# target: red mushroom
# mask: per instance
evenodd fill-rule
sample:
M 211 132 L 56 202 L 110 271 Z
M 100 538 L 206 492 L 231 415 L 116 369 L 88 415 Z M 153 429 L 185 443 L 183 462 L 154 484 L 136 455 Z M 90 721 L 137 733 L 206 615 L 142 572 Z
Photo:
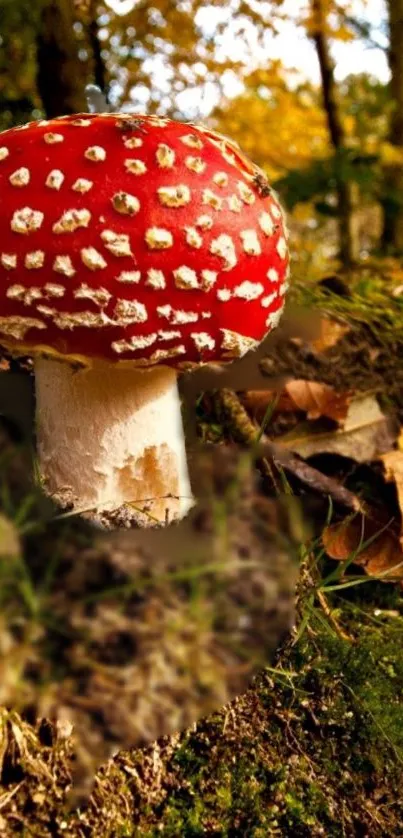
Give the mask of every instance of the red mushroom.
M 51 495 L 78 508 L 114 509 L 134 503 L 160 521 L 180 517 L 192 506 L 176 380 L 178 371 L 200 364 L 231 361 L 256 346 L 277 323 L 282 311 L 288 271 L 288 253 L 283 213 L 262 172 L 252 165 L 232 142 L 202 127 L 149 116 L 113 114 L 82 114 L 28 124 L 0 134 L 0 343 L 16 354 L 32 354 L 35 362 L 38 452 L 45 485 Z

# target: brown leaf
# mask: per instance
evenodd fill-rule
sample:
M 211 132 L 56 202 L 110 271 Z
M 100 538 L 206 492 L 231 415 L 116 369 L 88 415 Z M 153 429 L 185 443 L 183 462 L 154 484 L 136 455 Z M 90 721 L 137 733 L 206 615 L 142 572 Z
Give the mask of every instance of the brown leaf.
M 367 462 L 375 459 L 392 448 L 396 437 L 396 433 L 393 420 L 389 417 L 383 414 L 375 397 L 371 395 L 352 399 L 348 407 L 348 411 L 342 427 L 334 431 L 330 431 L 319 422 L 314 425 L 308 422 L 301 423 L 290 432 L 277 439 L 278 443 L 305 458 L 321 453 L 333 453 L 350 458 L 358 462 Z
M 296 407 L 300 410 L 305 411 L 308 419 L 314 419 L 325 416 L 339 422 L 343 421 L 347 415 L 349 403 L 351 399 L 351 394 L 347 392 L 343 393 L 338 393 L 329 385 L 314 381 L 296 380 L 288 381 L 285 387 L 286 392 Z
M 283 391 L 279 393 L 273 390 L 249 390 L 244 393 L 242 400 L 245 406 L 256 420 L 262 421 L 269 406 L 273 403 L 273 414 L 302 412 L 306 413 L 308 419 L 314 419 L 325 416 L 341 423 L 347 416 L 351 393 L 347 392 L 341 393 L 336 392 L 333 387 L 322 383 L 295 379 L 286 383 Z
M 378 520 L 362 516 L 355 516 L 342 522 L 326 527 L 322 534 L 323 545 L 330 558 L 340 561 L 347 561 L 355 551 L 360 550 L 354 560 L 354 564 L 361 565 L 369 576 L 387 576 L 386 582 L 392 579 L 403 579 L 403 552 L 397 536 L 390 528 L 384 529 Z M 371 538 L 375 539 L 369 545 L 359 550 L 360 544 Z
M 316 353 L 322 353 L 336 345 L 343 336 L 350 331 L 350 327 L 327 317 L 322 317 L 319 324 L 319 336 L 311 341 L 310 344 L 311 349 Z

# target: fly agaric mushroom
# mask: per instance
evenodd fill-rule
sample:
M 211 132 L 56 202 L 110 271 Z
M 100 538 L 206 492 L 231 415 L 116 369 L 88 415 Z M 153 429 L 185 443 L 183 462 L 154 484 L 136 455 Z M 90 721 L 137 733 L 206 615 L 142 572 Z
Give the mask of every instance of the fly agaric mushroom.
M 262 172 L 247 160 L 234 143 L 203 127 L 150 116 L 115 114 L 82 114 L 31 123 L 0 134 L 0 343 L 13 353 L 34 356 L 39 462 L 46 490 L 55 498 L 77 509 L 114 510 L 133 504 L 159 521 L 182 517 L 193 503 L 189 483 L 177 385 L 177 372 L 202 364 L 230 362 L 255 347 L 278 322 L 283 306 L 289 262 L 283 213 Z

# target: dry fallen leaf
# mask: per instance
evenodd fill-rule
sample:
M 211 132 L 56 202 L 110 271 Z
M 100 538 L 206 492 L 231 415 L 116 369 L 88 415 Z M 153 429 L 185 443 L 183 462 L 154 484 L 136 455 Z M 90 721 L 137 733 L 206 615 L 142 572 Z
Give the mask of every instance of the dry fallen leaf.
M 290 432 L 275 441 L 305 458 L 321 453 L 333 453 L 350 458 L 359 463 L 370 461 L 391 450 L 396 438 L 396 432 L 393 419 L 383 414 L 375 397 L 371 395 L 352 399 L 349 405 L 346 417 L 340 429 L 330 431 L 319 422 L 314 427 L 308 422 L 301 423 Z
M 314 419 L 324 416 L 339 421 L 343 421 L 347 415 L 349 403 L 351 400 L 351 393 L 337 393 L 334 388 L 329 385 L 313 381 L 297 380 L 293 380 L 286 383 L 285 390 L 297 408 L 307 413 L 307 418 Z
M 387 581 L 394 579 L 403 579 L 403 554 L 399 539 L 390 529 L 384 529 L 379 521 L 362 516 L 356 516 L 339 523 L 326 527 L 322 534 L 323 545 L 330 558 L 341 561 L 345 561 L 350 558 L 354 551 L 358 551 L 353 563 L 362 566 L 367 574 L 371 576 L 385 576 Z M 360 544 L 371 538 L 375 539 L 368 545 L 359 551 Z
M 322 353 L 336 345 L 343 336 L 350 331 L 350 327 L 346 324 L 342 324 L 337 321 L 327 317 L 322 317 L 319 324 L 319 336 L 311 341 L 310 342 L 311 349 L 316 353 Z
M 249 390 L 243 395 L 242 400 L 245 406 L 256 420 L 262 421 L 269 406 L 273 404 L 273 414 L 286 413 L 293 413 L 297 411 L 305 412 L 308 419 L 315 419 L 323 416 L 333 419 L 338 422 L 344 421 L 347 415 L 352 394 L 348 392 L 339 393 L 329 385 L 317 382 L 295 379 L 286 383 L 283 390 L 280 394 L 273 390 Z

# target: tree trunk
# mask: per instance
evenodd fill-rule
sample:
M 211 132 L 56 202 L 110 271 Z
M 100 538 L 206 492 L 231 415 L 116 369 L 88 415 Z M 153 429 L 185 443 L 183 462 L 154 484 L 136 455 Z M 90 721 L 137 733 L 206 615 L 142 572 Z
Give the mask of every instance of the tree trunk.
M 336 158 L 341 166 L 344 151 L 346 146 L 344 129 L 341 118 L 334 75 L 334 64 L 330 52 L 326 33 L 326 17 L 321 0 L 312 0 L 312 10 L 314 18 L 314 25 L 313 38 L 317 53 L 320 68 L 323 100 L 327 119 L 330 137 Z M 338 209 L 339 221 L 339 242 L 340 258 L 343 264 L 348 266 L 358 259 L 359 253 L 359 243 L 358 230 L 354 215 L 355 204 L 354 197 L 355 192 L 353 183 L 338 175 L 337 180 Z
M 92 13 L 88 28 L 89 34 L 89 40 L 92 52 L 93 74 L 94 83 L 100 88 L 107 98 L 107 76 L 106 69 L 102 54 L 102 46 L 98 34 L 98 25 L 96 15 L 96 10 L 94 9 Z
M 403 154 L 403 0 L 387 0 L 389 23 L 390 42 L 389 53 L 389 63 L 391 75 L 390 92 L 394 107 L 391 118 L 388 141 L 399 151 Z M 385 194 L 382 201 L 384 214 L 384 222 L 382 238 L 382 244 L 385 251 L 399 254 L 403 253 L 403 165 L 401 164 L 389 168 L 385 181 Z
M 46 115 L 49 119 L 61 115 L 87 111 L 84 90 L 86 81 L 85 77 L 85 66 L 79 62 L 77 44 L 75 40 L 73 27 L 74 21 L 73 7 L 69 0 L 48 0 L 44 5 L 42 10 L 40 27 L 37 38 L 37 85 Z

